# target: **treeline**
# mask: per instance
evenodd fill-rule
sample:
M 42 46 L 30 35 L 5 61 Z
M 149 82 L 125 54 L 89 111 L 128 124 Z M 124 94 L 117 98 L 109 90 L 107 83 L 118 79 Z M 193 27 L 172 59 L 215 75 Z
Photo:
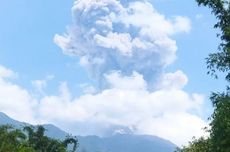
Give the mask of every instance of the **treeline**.
M 18 129 L 15 128 L 9 125 L 4 125 L 0 126 L 0 152 L 76 152 L 77 146 L 78 146 L 78 142 L 76 138 L 71 136 L 67 136 L 63 141 L 56 139 L 48 137 L 45 134 L 45 128 L 42 126 L 35 126 L 37 127 L 31 126 L 24 126 L 22 130 Z

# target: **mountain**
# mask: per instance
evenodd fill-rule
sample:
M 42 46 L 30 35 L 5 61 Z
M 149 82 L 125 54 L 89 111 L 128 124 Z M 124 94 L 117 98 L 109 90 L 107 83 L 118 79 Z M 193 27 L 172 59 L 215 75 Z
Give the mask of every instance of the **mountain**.
M 19 127 L 22 125 L 25 125 L 27 123 L 24 123 L 17 121 L 13 119 L 12 119 L 5 114 L 1 112 L 0 113 L 0 125 L 2 125 L 9 124 L 14 126 L 18 128 Z
M 80 152 L 174 152 L 176 145 L 175 145 L 168 141 L 158 137 L 154 136 L 141 135 L 123 134 L 114 135 L 114 136 L 99 138 L 101 137 L 94 136 L 90 136 L 84 137 L 78 136 L 79 142 L 80 142 L 80 146 L 79 148 Z
M 77 136 L 77 138 L 79 142 L 78 152 L 174 152 L 176 145 L 169 141 L 155 136 L 145 135 L 123 134 L 117 134 L 110 136 L 106 137 L 90 136 Z M 68 133 L 51 124 L 47 124 L 43 125 L 46 130 L 46 135 L 53 138 L 60 139 L 64 139 Z M 9 117 L 5 114 L 0 112 L 0 125 L 9 124 L 14 126 L 17 128 L 21 128 L 26 125 L 30 125 L 28 123 L 20 122 Z
M 51 124 L 45 124 L 43 125 L 46 130 L 46 132 L 45 132 L 47 136 L 58 139 L 63 139 L 69 134 L 67 133 L 55 126 Z M 23 122 L 22 122 L 15 120 L 11 118 L 5 114 L 1 112 L 0 113 L 0 125 L 4 125 L 8 124 L 11 125 L 16 128 L 22 129 L 24 126 L 29 125 L 31 124 Z

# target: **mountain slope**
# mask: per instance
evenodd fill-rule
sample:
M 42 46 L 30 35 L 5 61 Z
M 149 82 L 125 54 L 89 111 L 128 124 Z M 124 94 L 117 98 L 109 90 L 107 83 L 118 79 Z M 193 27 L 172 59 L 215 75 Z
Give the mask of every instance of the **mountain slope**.
M 176 145 L 172 143 L 171 142 L 155 136 L 144 135 L 122 134 L 119 134 L 107 137 L 89 136 L 76 136 L 79 141 L 80 146 L 79 147 L 78 152 L 174 152 Z M 44 126 L 46 130 L 46 135 L 53 138 L 60 139 L 64 139 L 66 135 L 68 135 L 66 132 L 53 125 L 49 124 L 46 124 L 42 126 Z M 3 113 L 0 112 L 0 125 L 9 124 L 14 126 L 18 128 L 20 128 L 23 126 L 28 125 L 30 124 L 20 122 L 12 119 Z
M 47 136 L 58 139 L 63 139 L 69 134 L 67 133 L 66 132 L 51 124 L 45 124 L 43 125 L 46 130 L 45 132 Z M 11 118 L 5 114 L 1 112 L 0 113 L 0 125 L 4 125 L 9 124 L 7 125 L 12 125 L 13 127 L 21 129 L 23 127 L 27 125 L 31 125 L 28 123 L 22 122 L 15 120 Z
M 124 135 L 120 134 L 121 135 L 116 135 L 108 137 L 101 138 L 96 136 L 90 136 L 84 137 L 78 136 L 79 141 L 81 145 L 80 144 L 79 150 L 83 152 L 83 151 L 90 152 L 173 152 L 175 149 L 176 145 L 175 145 L 168 141 L 158 137 L 154 136 L 141 135 L 123 134 Z
M 21 122 L 20 122 L 13 119 L 12 119 L 5 114 L 1 112 L 0 113 L 0 125 L 3 125 L 8 124 L 12 125 L 16 127 L 21 127 L 19 126 L 26 124 Z

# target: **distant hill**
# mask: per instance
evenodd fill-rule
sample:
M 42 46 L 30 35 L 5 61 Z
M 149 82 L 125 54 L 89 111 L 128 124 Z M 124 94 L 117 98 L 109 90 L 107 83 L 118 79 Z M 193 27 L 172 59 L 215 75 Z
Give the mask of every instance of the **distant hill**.
M 8 124 L 12 125 L 16 127 L 19 127 L 24 125 L 27 123 L 24 123 L 17 121 L 13 119 L 12 119 L 5 114 L 1 112 L 0 113 L 0 125 L 3 125 Z
M 154 136 L 140 135 L 122 134 L 118 135 L 116 135 L 108 137 L 101 138 L 96 136 L 78 137 L 79 140 L 81 145 L 80 146 L 80 152 L 131 152 L 174 152 L 176 145 L 175 145 L 168 141 L 161 138 Z
M 144 135 L 122 134 L 118 134 L 107 137 L 89 136 L 77 136 L 80 146 L 79 144 L 78 152 L 174 152 L 176 145 L 169 141 L 155 136 Z M 69 135 L 66 132 L 51 124 L 46 124 L 42 126 L 44 126 L 46 130 L 46 135 L 50 137 L 60 139 L 64 139 L 66 135 Z M 12 119 L 5 114 L 0 112 L 0 125 L 9 124 L 19 128 L 29 124 L 17 121 Z
M 67 133 L 66 132 L 51 124 L 45 124 L 43 125 L 46 130 L 46 132 L 45 132 L 47 136 L 58 139 L 63 139 L 69 134 Z M 8 124 L 11 125 L 16 128 L 21 128 L 27 125 L 31 125 L 28 123 L 22 122 L 15 120 L 11 118 L 5 114 L 1 112 L 0 113 L 0 125 L 4 125 Z

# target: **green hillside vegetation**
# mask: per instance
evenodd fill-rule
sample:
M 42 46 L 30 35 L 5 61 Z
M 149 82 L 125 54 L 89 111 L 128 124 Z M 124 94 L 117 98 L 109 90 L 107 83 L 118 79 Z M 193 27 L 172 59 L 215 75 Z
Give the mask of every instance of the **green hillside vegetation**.
M 214 111 L 210 119 L 209 129 L 204 129 L 211 135 L 207 138 L 195 139 L 189 143 L 189 145 L 177 150 L 177 152 L 230 152 L 230 87 L 227 83 L 227 88 L 225 92 L 221 93 L 217 92 L 212 94 L 210 98 L 214 107 Z M 217 23 L 213 26 L 221 31 L 217 36 L 220 38 L 221 42 L 218 48 L 218 52 L 210 54 L 206 61 L 207 61 L 207 67 L 210 71 L 208 73 L 218 79 L 217 72 L 220 72 L 224 74 L 228 84 L 230 81 L 230 0 L 196 0 L 198 5 L 202 5 L 210 8 L 217 19 Z
M 32 127 L 34 126 L 25 126 L 22 130 L 16 129 L 11 126 L 7 125 L 3 125 L 1 126 L 0 127 L 0 152 L 75 152 L 77 148 L 78 144 L 78 142 L 76 138 L 75 137 L 67 136 L 63 141 L 51 138 L 44 135 L 45 131 L 44 127 L 42 126 Z M 69 150 L 70 148 L 71 146 L 71 150 Z

